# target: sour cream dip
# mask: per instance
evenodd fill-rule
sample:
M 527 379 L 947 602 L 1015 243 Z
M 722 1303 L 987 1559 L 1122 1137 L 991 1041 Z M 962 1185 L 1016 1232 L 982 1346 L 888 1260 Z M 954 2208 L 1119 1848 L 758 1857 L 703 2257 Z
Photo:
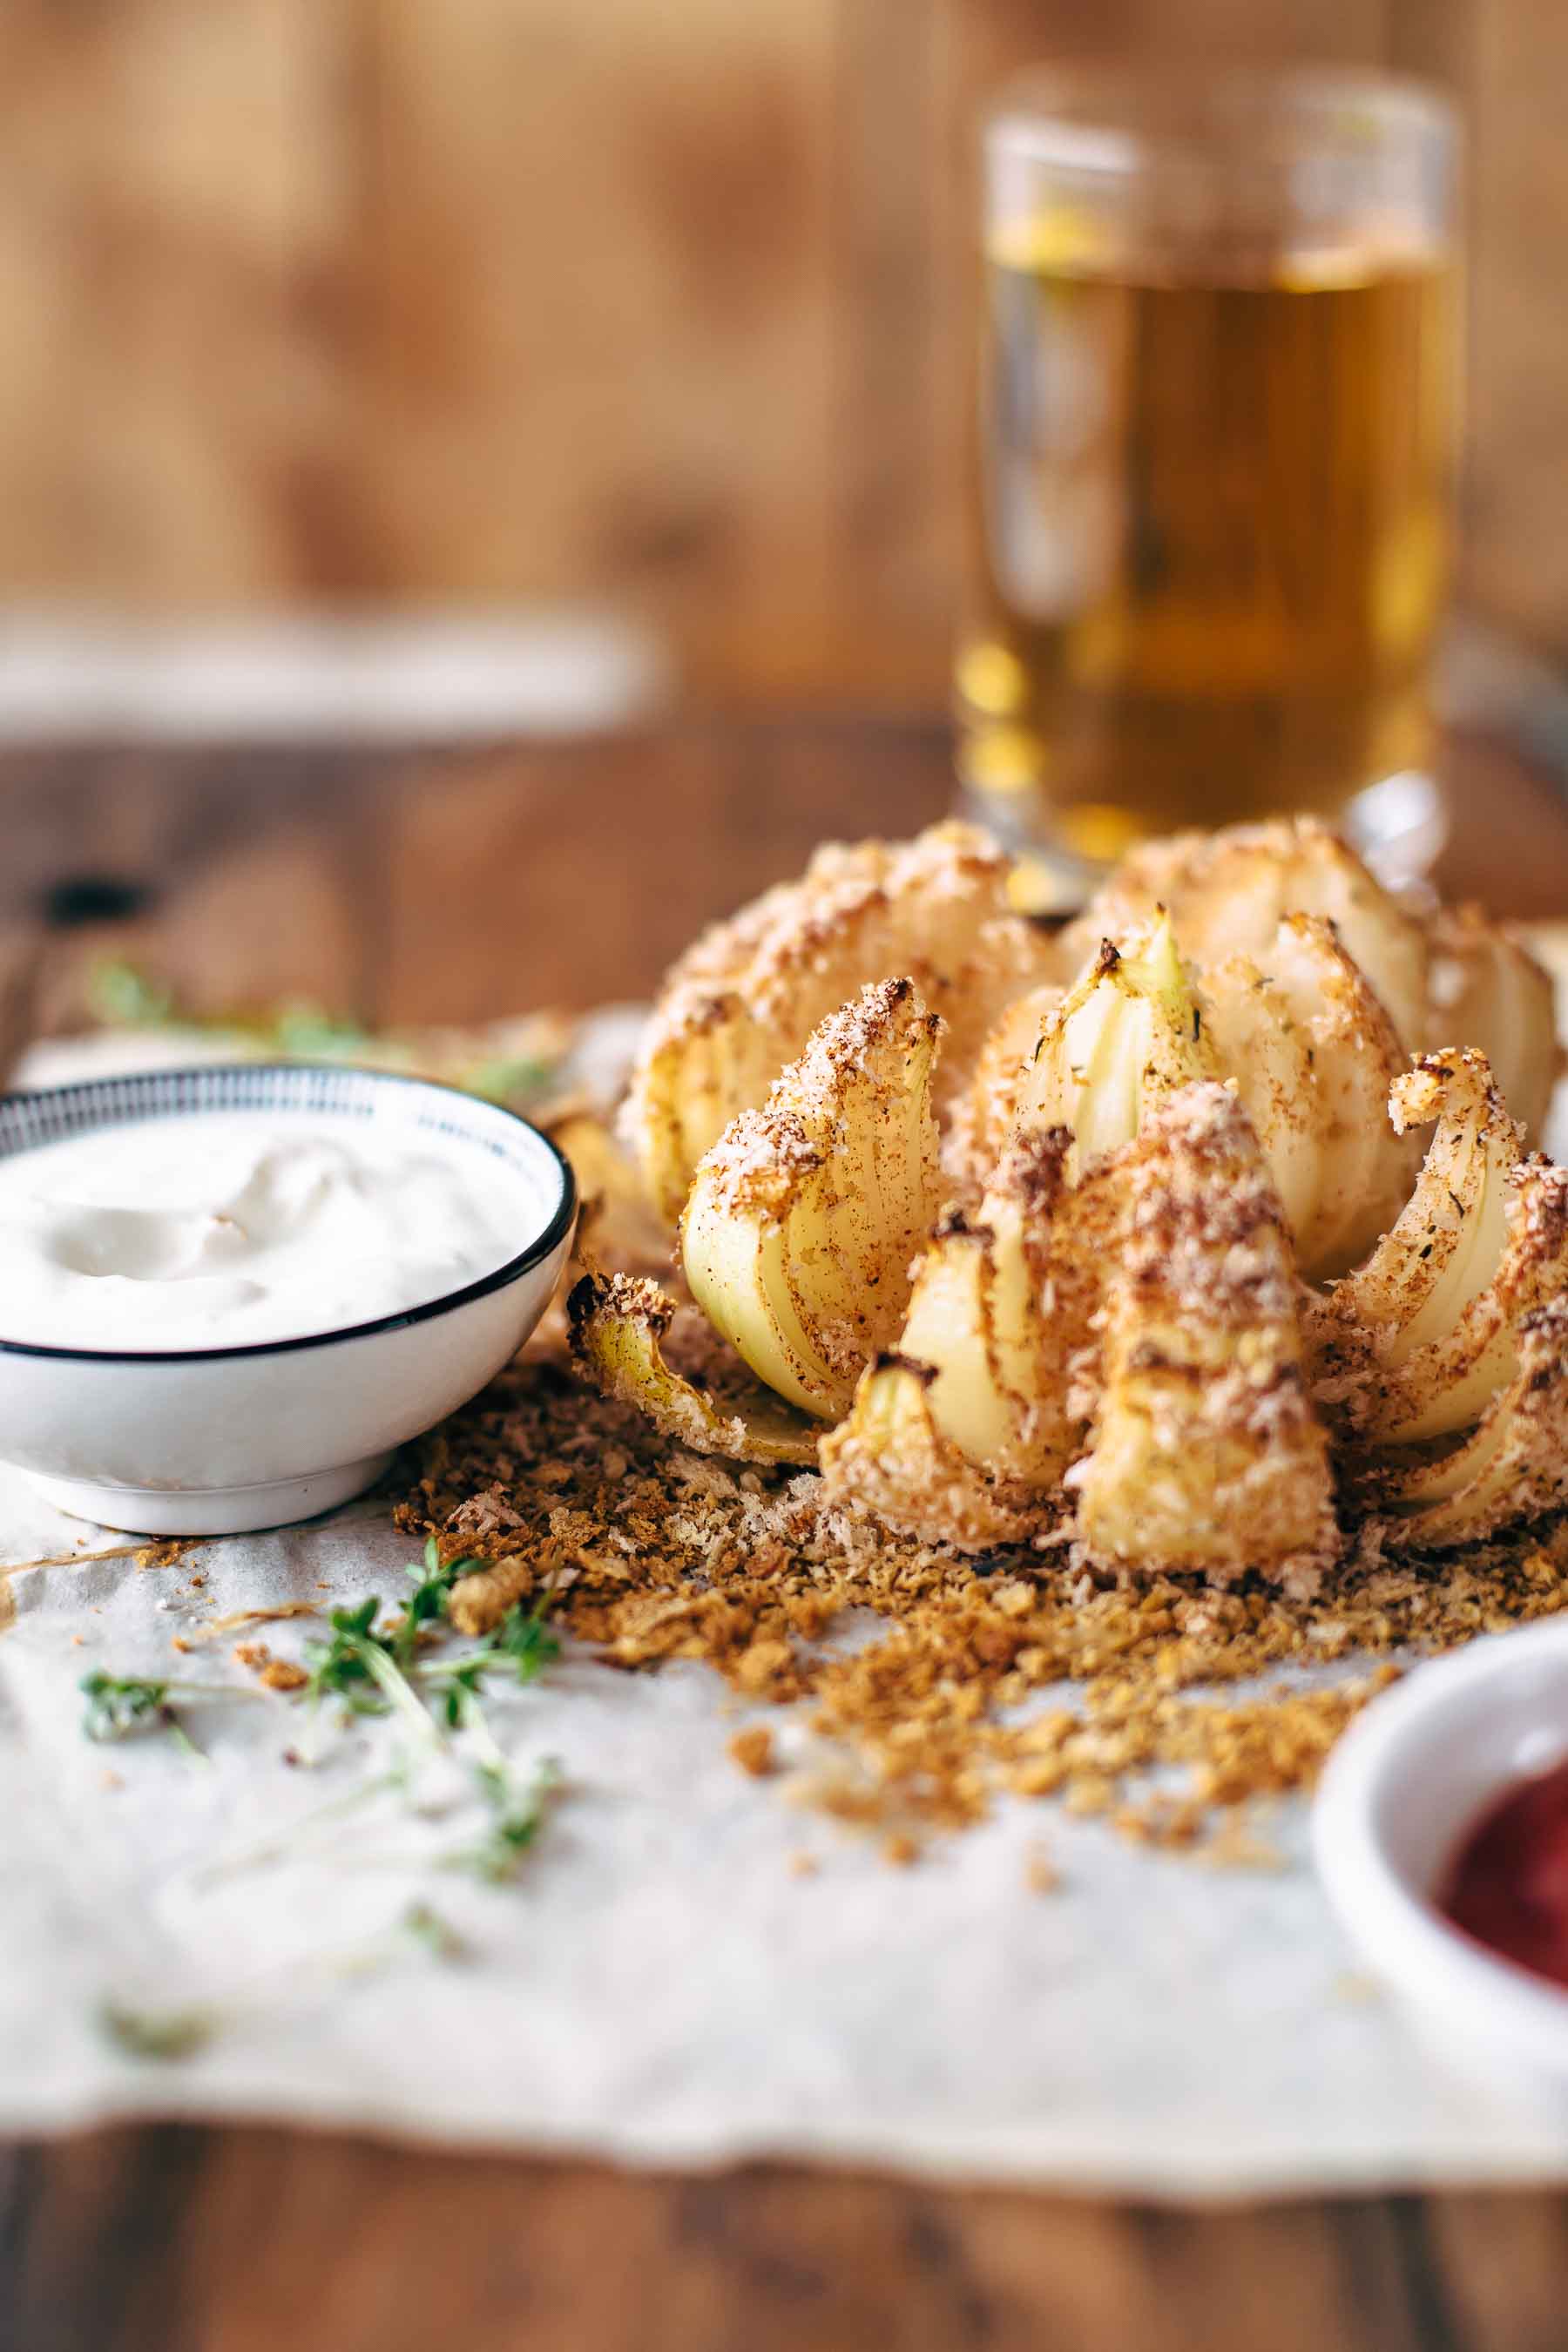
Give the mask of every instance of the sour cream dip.
M 217 1111 L 101 1127 L 0 1159 L 0 1338 L 46 1346 L 134 1351 L 199 1349 L 310 1337 L 419 1307 L 496 1271 L 531 1238 L 520 1231 L 517 1174 L 472 1149 L 449 1156 L 406 1127 L 261 1110 Z

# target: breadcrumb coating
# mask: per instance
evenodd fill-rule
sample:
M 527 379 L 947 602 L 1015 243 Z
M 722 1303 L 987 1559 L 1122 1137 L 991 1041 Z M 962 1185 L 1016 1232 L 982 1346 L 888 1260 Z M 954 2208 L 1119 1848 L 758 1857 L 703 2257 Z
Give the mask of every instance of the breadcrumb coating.
M 831 1499 L 816 1475 L 735 1465 L 690 1454 L 632 1410 L 584 1390 L 552 1351 L 523 1361 L 416 1449 L 413 1484 L 396 1509 L 401 1528 L 489 1562 L 453 1589 L 454 1622 L 477 1633 L 554 1579 L 559 1622 L 613 1667 L 639 1672 L 675 1658 L 705 1662 L 746 1698 L 795 1710 L 773 1746 L 783 1791 L 836 1818 L 917 1841 L 976 1823 L 1010 1794 L 1100 1816 L 1128 1837 L 1227 1861 L 1268 1859 L 1256 1808 L 1310 1784 L 1335 1738 L 1369 1697 L 1414 1657 L 1560 1611 L 1568 1601 L 1568 1516 L 1442 1559 L 1409 1543 L 1387 1518 L 1362 1521 L 1346 1558 L 1300 1595 L 1247 1574 L 1222 1591 L 1197 1575 L 1163 1573 L 1137 1582 L 1089 1566 L 1067 1530 L 978 1558 L 889 1531 Z M 847 1652 L 827 1638 L 849 1612 L 871 1611 L 880 1633 Z M 1303 1687 L 1304 1667 L 1348 1669 L 1326 1687 Z

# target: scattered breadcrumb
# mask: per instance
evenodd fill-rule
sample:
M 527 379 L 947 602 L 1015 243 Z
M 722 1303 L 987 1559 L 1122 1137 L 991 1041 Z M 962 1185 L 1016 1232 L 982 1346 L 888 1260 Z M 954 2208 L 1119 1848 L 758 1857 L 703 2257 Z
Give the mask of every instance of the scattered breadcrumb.
M 304 1687 L 310 1678 L 306 1671 L 295 1662 L 277 1658 L 264 1642 L 247 1642 L 234 1645 L 232 1654 L 237 1662 L 253 1671 L 264 1686 L 279 1691 L 291 1691 Z
M 1306 1595 L 1247 1576 L 1219 1591 L 1193 1575 L 1123 1583 L 1086 1565 L 1071 1543 L 967 1557 L 886 1530 L 826 1496 L 816 1474 L 745 1467 L 688 1453 L 631 1411 L 584 1390 L 554 1352 L 524 1360 L 424 1442 L 396 1520 L 404 1530 L 487 1562 L 453 1588 L 452 1617 L 477 1634 L 552 1583 L 554 1620 L 618 1670 L 639 1671 L 672 1659 L 703 1660 L 748 1700 L 795 1706 L 814 1738 L 810 1760 L 787 1784 L 792 1798 L 880 1837 L 892 1851 L 981 1822 L 1001 1795 L 1051 1801 L 1142 1844 L 1260 1867 L 1279 1859 L 1251 1817 L 1259 1807 L 1311 1784 L 1340 1732 L 1413 1658 L 1562 1610 L 1568 1600 L 1568 1518 L 1451 1557 L 1405 1557 L 1388 1522 L 1365 1521 L 1347 1559 Z M 848 1650 L 826 1638 L 851 1609 L 882 1621 L 874 1637 Z M 745 1732 L 731 1744 L 739 1764 L 759 1751 Z
M 771 1732 L 765 1726 L 756 1726 L 741 1730 L 732 1736 L 729 1743 L 729 1753 L 743 1771 L 755 1778 L 768 1777 L 778 1769 Z
M 176 1565 L 205 1539 L 198 1538 L 167 1538 L 132 1547 L 118 1548 L 114 1553 L 95 1555 L 100 1558 L 124 1556 L 125 1551 L 132 1553 L 139 1570 L 149 1570 Z
M 1030 1848 L 1026 1857 L 1025 1869 L 1025 1883 L 1029 1892 L 1044 1895 L 1058 1891 L 1062 1884 L 1060 1872 L 1044 1847 L 1037 1843 Z

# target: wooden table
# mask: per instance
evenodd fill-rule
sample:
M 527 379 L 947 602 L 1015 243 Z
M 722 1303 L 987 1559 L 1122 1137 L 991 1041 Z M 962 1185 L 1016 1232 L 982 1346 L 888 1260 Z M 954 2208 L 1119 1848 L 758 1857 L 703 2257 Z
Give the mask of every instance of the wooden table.
M 1560 2352 L 1568 2339 L 1568 2199 L 1545 2194 L 1404 2196 L 1196 2213 L 758 2166 L 712 2178 L 621 2173 L 601 2165 L 447 2156 L 284 2130 L 151 2126 L 0 2148 L 0 2352 L 421 2352 L 448 2339 L 467 2352 Z M 199 1007 L 294 994 L 377 1021 L 467 1020 L 540 1003 L 584 1003 L 644 992 L 700 922 L 799 864 L 823 834 L 910 830 L 942 810 L 950 791 L 942 737 L 923 726 L 806 722 L 689 725 L 655 739 L 437 758 L 305 751 L 55 751 L 0 757 L 0 1044 L 80 1018 L 86 972 L 107 954 L 142 963 Z M 1521 915 L 1568 914 L 1568 803 L 1487 742 L 1449 747 L 1457 830 L 1444 880 Z

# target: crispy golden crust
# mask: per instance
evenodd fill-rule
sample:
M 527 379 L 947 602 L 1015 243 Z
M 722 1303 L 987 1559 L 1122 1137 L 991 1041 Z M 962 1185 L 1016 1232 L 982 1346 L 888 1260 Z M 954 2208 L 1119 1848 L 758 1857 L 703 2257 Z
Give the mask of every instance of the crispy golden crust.
M 1389 1228 L 1408 1195 L 1422 1154 L 1418 1139 L 1396 1130 L 1384 1113 L 1390 1089 L 1406 1058 L 1389 1014 L 1342 944 L 1333 924 L 1319 915 L 1292 914 L 1283 919 L 1261 960 L 1237 955 L 1202 968 L 1196 985 L 1221 1074 L 1235 1081 L 1279 1190 L 1301 1271 L 1314 1281 L 1344 1272 Z
M 1568 1499 L 1568 1297 L 1558 1297 L 1523 1315 L 1517 1326 L 1517 1368 L 1508 1387 L 1494 1399 L 1473 1434 L 1449 1452 L 1393 1468 L 1386 1461 L 1369 1483 L 1379 1507 L 1399 1513 L 1401 1540 L 1409 1547 L 1441 1550 L 1481 1543 L 1507 1527 L 1530 1524 L 1561 1509 Z
M 829 845 L 817 853 L 801 881 L 780 887 L 700 940 L 669 974 L 648 1023 L 626 1104 L 625 1124 L 655 1205 L 674 1223 L 699 1160 L 739 1112 L 761 1106 L 780 1069 L 798 1055 L 816 1024 L 866 984 L 893 975 L 910 975 L 931 1010 L 952 1019 L 952 1034 L 944 1088 L 961 1088 L 984 1036 L 1007 1003 L 1052 968 L 1052 943 L 1007 905 L 1008 860 L 975 828 L 948 823 L 903 844 Z
M 668 1263 L 668 1234 L 649 1209 L 637 1167 L 605 1120 L 594 1112 L 576 1110 L 549 1127 L 548 1132 L 570 1161 L 576 1179 L 580 1203 L 577 1254 L 582 1256 L 585 1240 L 591 1235 L 594 1262 L 600 1268 L 631 1272 L 660 1272 Z
M 1016 1118 L 1068 1127 L 1074 1137 L 1068 1165 L 1076 1179 L 1089 1171 L 1103 1153 L 1131 1139 L 1148 1105 L 1196 1080 L 1218 1075 L 1189 967 L 1164 913 L 1117 940 L 1102 939 L 1092 959 L 1045 1022 L 1022 1074 L 1016 1097 Z
M 919 1265 L 899 1349 L 880 1357 L 862 1376 L 850 1413 L 822 1446 L 828 1491 L 908 1533 L 970 1550 L 1062 1524 L 1061 1480 L 1079 1448 L 1096 1392 L 1098 1310 L 1116 1214 L 1114 1161 L 1069 1189 L 1065 1171 L 1072 1136 L 1063 1129 L 1026 1129 L 1013 1139 L 987 1189 L 976 1221 L 951 1208 L 942 1217 Z
M 1188 963 L 1165 917 L 1102 942 L 1066 996 L 1037 990 L 1011 1008 L 988 1041 L 957 1123 L 950 1157 L 974 1187 L 981 1184 L 1013 1121 L 1034 1111 L 1080 1129 L 1079 1159 L 1132 1132 L 1142 1105 L 1205 1075 L 1233 1080 L 1250 1116 L 1285 1208 L 1302 1270 L 1314 1279 L 1343 1271 L 1396 1217 L 1419 1165 L 1420 1143 L 1390 1126 L 1384 1106 L 1405 1059 L 1388 1015 L 1324 918 L 1293 914 L 1281 920 L 1261 962 L 1237 954 L 1201 966 Z
M 1284 917 L 1297 913 L 1326 917 L 1335 924 L 1341 940 L 1388 1012 L 1407 1050 L 1417 1050 L 1427 1042 L 1428 941 L 1420 923 L 1383 889 L 1338 834 L 1317 819 L 1305 817 L 1210 833 L 1192 832 L 1145 844 L 1130 852 L 1083 915 L 1062 936 L 1063 951 L 1083 960 L 1104 937 L 1117 937 L 1163 907 L 1169 910 L 1184 951 L 1205 963 L 1232 953 L 1262 958 Z
M 1158 1106 L 1124 1159 L 1124 1244 L 1108 1282 L 1102 1393 L 1090 1452 L 1069 1476 L 1079 1496 L 1079 1526 L 1092 1556 L 1147 1572 L 1200 1567 L 1218 1581 L 1253 1569 L 1291 1583 L 1321 1570 L 1337 1550 L 1325 1430 L 1307 1391 L 1296 1276 L 1279 1206 L 1244 1111 L 1226 1087 L 1204 1083 Z
M 1563 1059 L 1555 1024 L 1554 992 L 1551 976 L 1510 926 L 1491 922 L 1478 907 L 1440 909 L 1427 927 L 1432 951 L 1429 1027 L 1434 1044 L 1477 1049 L 1488 1057 L 1510 1112 L 1532 1137 L 1541 1134 Z
M 969 1085 L 952 1107 L 943 1149 L 943 1165 L 963 1197 L 978 1199 L 1016 1120 L 1028 1068 L 1049 1019 L 1061 1003 L 1065 989 L 1051 982 L 1027 991 L 1009 1003 L 983 1042 Z
M 1061 1518 L 1038 1490 L 1020 1482 L 999 1479 L 964 1455 L 935 1422 L 929 1404 L 935 1368 L 891 1351 L 879 1357 L 863 1376 L 853 1413 L 822 1440 L 821 1461 L 826 1493 L 833 1499 L 901 1534 L 969 1552 L 1024 1540 Z
M 910 1266 L 938 1208 L 936 1129 L 930 1099 L 942 1027 L 907 977 L 873 983 L 819 1024 L 801 1055 L 780 1074 L 763 1109 L 740 1113 L 700 1162 L 680 1222 L 681 1259 L 692 1296 L 761 1379 L 809 1412 L 834 1419 L 848 1405 L 860 1369 L 896 1336 L 910 1296 Z
M 1312 1306 L 1310 1332 L 1317 1389 L 1343 1427 L 1365 1441 L 1402 1443 L 1450 1434 L 1474 1423 L 1516 1369 L 1516 1330 L 1522 1318 L 1568 1287 L 1568 1172 L 1523 1155 L 1522 1130 L 1508 1113 L 1482 1055 L 1448 1053 L 1423 1057 L 1393 1089 L 1393 1116 L 1402 1127 L 1438 1119 L 1416 1186 L 1399 1219 L 1366 1264 Z
M 679 1314 L 678 1304 L 647 1278 L 588 1272 L 574 1286 L 566 1302 L 570 1347 L 577 1366 L 605 1397 L 643 1412 L 663 1434 L 698 1452 L 755 1464 L 808 1465 L 816 1459 L 816 1433 L 809 1422 L 747 1377 L 737 1362 L 722 1368 L 709 1335 L 700 1387 L 666 1359 L 665 1344 Z

